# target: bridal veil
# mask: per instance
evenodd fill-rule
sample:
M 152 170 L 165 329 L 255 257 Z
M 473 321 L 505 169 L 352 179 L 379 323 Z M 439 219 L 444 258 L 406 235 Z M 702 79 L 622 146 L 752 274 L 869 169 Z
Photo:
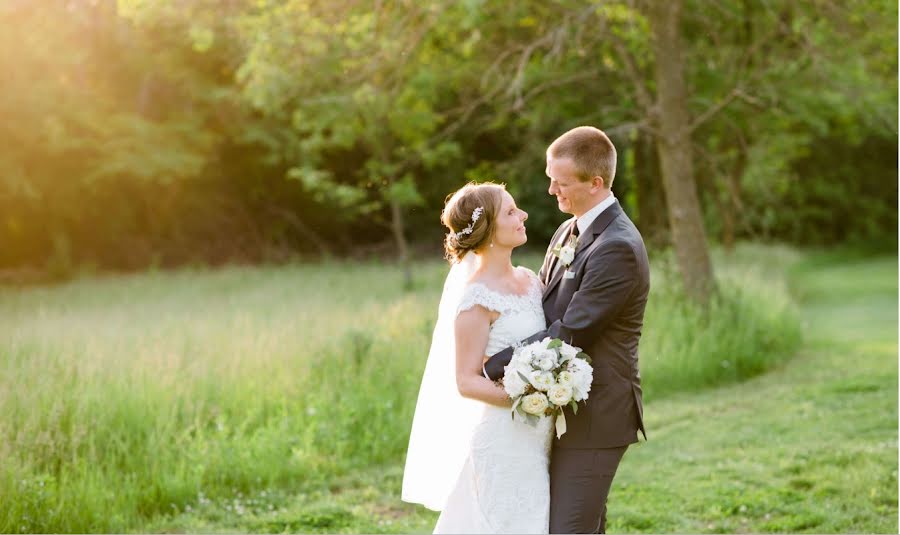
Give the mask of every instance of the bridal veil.
M 476 255 L 469 254 L 451 268 L 444 285 L 438 311 L 438 316 L 419 392 L 408 448 L 401 495 L 403 501 L 422 504 L 428 508 L 437 511 L 442 510 L 456 482 L 465 461 L 473 431 L 484 409 L 484 404 L 462 397 L 457 390 L 454 326 L 458 306 L 467 282 L 476 269 Z

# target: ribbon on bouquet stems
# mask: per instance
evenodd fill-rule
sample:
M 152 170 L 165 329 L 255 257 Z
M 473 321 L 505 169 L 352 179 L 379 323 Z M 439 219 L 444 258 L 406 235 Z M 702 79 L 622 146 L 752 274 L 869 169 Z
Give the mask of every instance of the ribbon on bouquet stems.
M 560 409 L 559 413 L 556 420 L 555 425 L 557 437 L 558 439 L 565 433 L 567 429 L 566 425 L 566 421 L 564 413 L 562 409 Z

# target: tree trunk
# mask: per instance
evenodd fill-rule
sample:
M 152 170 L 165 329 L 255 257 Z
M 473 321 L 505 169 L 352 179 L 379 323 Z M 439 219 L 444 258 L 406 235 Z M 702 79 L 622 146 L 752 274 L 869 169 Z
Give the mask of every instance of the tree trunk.
M 412 271 L 408 247 L 404 231 L 404 222 L 403 215 L 400 203 L 396 199 L 391 199 L 392 229 L 399 256 L 399 260 L 403 271 L 404 290 L 408 290 L 412 289 Z
M 670 227 L 673 246 L 687 293 L 693 300 L 706 304 L 715 285 L 695 182 L 686 84 L 684 78 L 684 62 L 680 32 L 680 18 L 683 0 L 670 0 L 663 2 L 650 2 L 648 12 L 653 38 L 659 133 L 656 140 L 668 209 Z

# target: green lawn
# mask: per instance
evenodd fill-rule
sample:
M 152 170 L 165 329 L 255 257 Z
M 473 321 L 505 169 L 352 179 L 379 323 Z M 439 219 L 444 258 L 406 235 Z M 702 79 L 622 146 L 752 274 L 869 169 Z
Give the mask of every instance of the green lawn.
M 420 373 L 420 352 L 428 345 L 434 304 L 446 266 L 428 264 L 418 274 L 418 291 L 405 295 L 391 266 L 324 265 L 147 274 L 111 279 L 89 279 L 54 288 L 0 292 L 0 334 L 4 339 L 0 403 L 0 523 L 12 531 L 260 532 L 430 532 L 437 514 L 399 501 L 403 453 Z M 671 311 L 680 308 L 658 283 L 655 308 L 647 313 L 655 328 L 642 345 L 643 371 L 650 375 L 645 408 L 650 439 L 627 453 L 610 499 L 610 532 L 897 532 L 897 259 L 856 259 L 750 246 L 716 259 L 717 271 L 727 279 L 750 281 L 728 285 L 738 306 L 722 308 L 700 341 L 673 329 L 697 327 Z M 802 349 L 793 358 L 759 353 L 771 342 L 794 348 L 790 325 L 775 329 L 776 322 L 792 322 L 798 313 L 805 325 Z M 665 378 L 677 372 L 671 359 L 697 367 L 680 379 L 690 392 L 663 388 Z M 737 383 L 733 362 L 770 370 Z M 799 311 L 783 304 L 785 269 Z M 723 365 L 723 372 L 709 373 L 703 362 Z M 747 336 L 770 337 L 774 338 L 751 345 Z M 715 352 L 693 356 L 716 343 Z M 723 386 L 700 389 L 709 380 Z
M 862 532 L 897 533 L 897 486 L 897 265 L 896 258 L 824 263 L 814 257 L 794 268 L 791 279 L 793 291 L 801 300 L 806 342 L 803 351 L 781 368 L 741 384 L 653 403 L 647 409 L 650 441 L 628 452 L 610 502 L 612 532 Z
M 855 532 L 897 533 L 897 261 L 893 258 L 849 261 L 812 256 L 791 268 L 791 291 L 800 301 L 806 339 L 801 352 L 779 368 L 744 382 L 693 393 L 678 394 L 654 402 L 651 395 L 646 407 L 650 441 L 631 448 L 622 464 L 610 501 L 610 532 L 797 532 L 830 533 Z M 337 479 L 315 491 L 284 497 L 281 511 L 245 520 L 224 510 L 227 504 L 208 503 L 200 513 L 179 514 L 141 528 L 145 531 L 267 531 L 409 533 L 431 532 L 437 514 L 398 501 L 403 466 L 391 463 Z

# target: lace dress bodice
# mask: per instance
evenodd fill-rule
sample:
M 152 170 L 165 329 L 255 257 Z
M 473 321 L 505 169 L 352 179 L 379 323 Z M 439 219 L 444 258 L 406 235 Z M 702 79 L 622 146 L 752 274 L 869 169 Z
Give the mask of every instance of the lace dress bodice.
M 549 458 L 553 421 L 544 417 L 535 428 L 518 419 L 512 420 L 509 408 L 485 404 L 482 416 L 474 431 L 464 467 L 435 527 L 434 533 L 549 533 Z M 532 271 L 519 267 L 532 279 L 528 291 L 520 295 L 497 292 L 480 283 L 471 283 L 466 287 L 457 311 L 461 312 L 479 305 L 500 314 L 491 326 L 486 354 L 490 355 L 509 347 L 546 328 L 542 304 L 542 288 L 540 280 Z
M 491 289 L 481 283 L 470 283 L 466 288 L 457 310 L 461 312 L 477 305 L 499 313 L 499 317 L 491 326 L 486 355 L 491 355 L 516 344 L 533 334 L 546 328 L 546 324 L 542 304 L 542 286 L 540 280 L 534 272 L 524 267 L 517 267 L 518 270 L 527 272 L 530 282 L 528 291 L 522 295 L 501 293 Z

